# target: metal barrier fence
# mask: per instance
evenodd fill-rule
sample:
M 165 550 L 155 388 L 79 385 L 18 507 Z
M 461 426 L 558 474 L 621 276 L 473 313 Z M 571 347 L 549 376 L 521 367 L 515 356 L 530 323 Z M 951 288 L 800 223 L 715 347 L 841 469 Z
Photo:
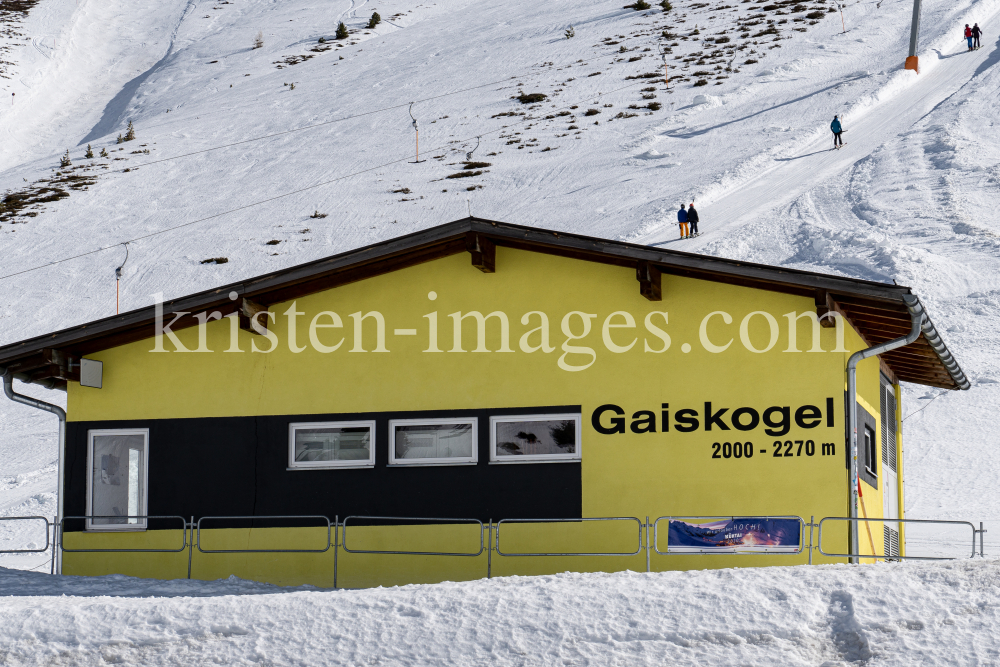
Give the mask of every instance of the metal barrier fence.
M 52 525 L 46 517 L 38 516 L 25 516 L 23 517 L 0 517 L 0 521 L 42 521 L 45 525 L 45 546 L 41 548 L 31 549 L 0 550 L 0 554 L 13 554 L 40 553 L 48 551 L 51 543 L 50 536 L 50 529 Z
M 344 537 L 342 547 L 346 553 L 369 554 L 410 555 L 437 556 L 464 556 L 473 557 L 481 555 L 485 549 L 483 535 L 485 527 L 479 519 L 447 518 L 414 518 L 379 516 L 360 515 L 348 515 L 343 522 L 343 531 Z M 347 544 L 347 535 L 348 523 L 350 519 L 372 521 L 390 521 L 414 523 L 418 525 L 425 525 L 429 523 L 448 524 L 478 524 L 480 530 L 479 539 L 480 543 L 478 552 L 436 552 L 414 551 L 378 550 L 350 549 Z
M 111 553 L 115 552 L 128 553 L 179 553 L 184 551 L 189 545 L 186 520 L 182 517 L 173 515 L 95 516 L 65 516 L 59 523 L 59 533 L 58 546 L 64 553 Z M 65 522 L 72 520 L 85 520 L 89 526 L 91 521 L 97 519 L 134 519 L 145 519 L 143 526 L 148 525 L 148 520 L 169 520 L 178 519 L 182 525 L 182 545 L 176 549 L 137 549 L 133 548 L 123 549 L 67 549 L 62 538 L 65 532 Z M 125 529 L 101 531 L 101 535 L 116 532 L 125 533 L 142 532 L 145 528 L 131 530 Z
M 496 523 L 496 544 L 495 549 L 498 555 L 508 557 L 533 556 L 541 557 L 548 556 L 631 556 L 640 554 L 644 546 L 643 529 L 647 527 L 641 520 L 635 517 L 599 517 L 595 518 L 549 519 L 502 519 Z M 505 523 L 579 523 L 596 521 L 635 521 L 639 530 L 638 537 L 639 541 L 636 550 L 632 552 L 549 552 L 527 553 L 503 553 L 500 548 L 500 526 Z
M 821 555 L 832 557 L 869 558 L 891 560 L 954 560 L 958 558 L 935 556 L 902 556 L 882 553 L 882 555 L 857 553 L 847 554 L 827 553 L 822 550 L 822 527 L 825 522 L 830 521 L 899 523 L 953 525 L 967 525 L 972 531 L 971 544 L 972 548 L 970 558 L 974 558 L 976 554 L 976 535 L 980 535 L 980 556 L 983 557 L 982 542 L 982 535 L 986 532 L 982 527 L 982 522 L 978 531 L 971 522 L 965 521 L 937 520 L 868 518 L 834 517 L 824 517 L 818 524 L 819 531 L 817 549 Z
M 199 552 L 207 554 L 228 553 L 326 553 L 331 547 L 331 537 L 332 525 L 328 517 L 321 515 L 261 515 L 259 516 L 209 516 L 201 517 L 195 524 L 197 532 L 196 546 Z M 231 521 L 260 520 L 291 520 L 289 519 L 302 520 L 321 519 L 325 521 L 327 532 L 327 542 L 325 547 L 321 549 L 216 549 L 203 549 L 201 543 L 202 521 L 223 520 Z
M 815 523 L 813 516 L 808 523 L 801 516 L 789 515 L 750 517 L 743 515 L 717 516 L 660 516 L 651 524 L 648 515 L 643 522 L 639 517 L 604 517 L 536 519 L 503 519 L 495 523 L 491 519 L 485 526 L 479 519 L 461 518 L 435 518 L 350 515 L 341 522 L 337 516 L 332 522 L 323 515 L 204 516 L 197 520 L 171 515 L 145 515 L 141 516 L 67 516 L 57 523 L 40 516 L 0 517 L 0 521 L 41 521 L 46 527 L 46 544 L 42 548 L 0 550 L 0 554 L 44 553 L 51 548 L 54 556 L 57 549 L 67 553 L 178 553 L 188 550 L 188 575 L 190 579 L 194 548 L 204 554 L 271 553 L 322 554 L 334 549 L 334 588 L 338 586 L 339 552 L 362 554 L 474 557 L 487 553 L 487 578 L 492 576 L 492 553 L 505 557 L 539 557 L 558 556 L 627 557 L 639 555 L 645 550 L 646 572 L 650 571 L 650 552 L 663 556 L 690 555 L 801 555 L 804 550 L 808 552 L 808 563 L 812 564 L 814 550 L 824 556 L 838 558 L 870 558 L 890 560 L 952 560 L 956 558 L 936 556 L 898 556 L 890 554 L 830 553 L 822 549 L 823 525 L 828 521 L 855 521 L 967 526 L 972 530 L 971 558 L 976 556 L 975 537 L 979 537 L 979 556 L 985 558 L 983 522 L 978 529 L 969 521 L 905 519 L 826 517 Z M 794 551 L 763 548 L 716 551 L 707 549 L 681 552 L 671 549 L 669 541 L 666 550 L 660 551 L 658 542 L 660 522 L 674 520 L 733 520 L 745 517 L 751 519 L 785 519 L 798 521 L 800 542 Z M 638 545 L 634 551 L 503 551 L 501 547 L 501 525 L 506 524 L 550 524 L 635 521 L 638 529 Z M 351 522 L 390 522 L 394 525 L 465 524 L 479 527 L 480 546 L 478 551 L 459 552 L 447 551 L 420 551 L 350 548 L 347 541 L 347 525 Z M 327 529 L 327 545 L 314 549 L 205 549 L 202 544 L 202 521 L 320 521 Z M 103 534 L 143 532 L 151 521 L 179 521 L 181 525 L 181 544 L 179 548 L 67 548 L 63 540 L 67 521 L 84 521 L 88 529 L 94 520 L 141 520 L 137 528 L 99 531 Z M 813 543 L 814 529 L 818 529 L 818 539 Z M 805 527 L 809 527 L 807 547 Z M 341 542 L 339 532 L 342 527 L 344 535 Z M 653 528 L 653 540 L 648 534 Z M 55 557 L 51 566 L 54 573 Z

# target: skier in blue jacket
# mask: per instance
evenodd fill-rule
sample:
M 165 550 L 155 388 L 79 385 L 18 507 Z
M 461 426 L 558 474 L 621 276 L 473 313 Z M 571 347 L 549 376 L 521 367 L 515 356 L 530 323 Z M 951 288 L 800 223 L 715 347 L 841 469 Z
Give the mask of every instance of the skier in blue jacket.
M 843 131 L 841 124 L 837 115 L 836 114 L 830 126 L 834 136 L 834 147 L 835 149 L 843 145 L 841 134 Z
M 683 239 L 689 235 L 688 230 L 688 215 L 684 204 L 682 203 L 677 213 L 677 217 L 680 228 L 680 238 Z

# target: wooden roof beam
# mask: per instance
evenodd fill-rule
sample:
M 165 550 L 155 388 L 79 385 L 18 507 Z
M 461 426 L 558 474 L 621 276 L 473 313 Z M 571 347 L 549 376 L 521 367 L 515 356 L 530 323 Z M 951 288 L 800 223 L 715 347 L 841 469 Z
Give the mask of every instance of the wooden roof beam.
M 251 325 L 260 312 L 267 312 L 267 307 L 248 298 L 244 297 L 240 301 L 239 318 L 240 329 L 244 330 L 256 335 L 263 335 Z M 268 318 L 265 314 L 263 321 L 257 319 L 258 326 L 266 330 L 268 325 Z
M 653 301 L 662 301 L 662 275 L 660 270 L 655 266 L 644 260 L 639 260 L 636 269 L 636 277 L 640 284 L 640 294 L 648 300 Z
M 493 241 L 481 234 L 474 232 L 469 232 L 466 236 L 466 247 L 471 256 L 472 265 L 484 273 L 494 273 L 496 270 L 496 247 Z

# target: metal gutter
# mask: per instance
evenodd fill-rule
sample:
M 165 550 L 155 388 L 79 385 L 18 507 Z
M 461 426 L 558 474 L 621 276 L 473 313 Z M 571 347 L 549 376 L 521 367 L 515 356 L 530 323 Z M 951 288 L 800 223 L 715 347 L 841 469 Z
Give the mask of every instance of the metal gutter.
M 960 389 L 966 390 L 971 386 L 958 364 L 946 347 L 926 313 L 917 296 L 907 293 L 903 298 L 911 319 L 911 330 L 909 334 L 857 352 L 850 356 L 847 366 L 847 387 L 846 406 L 850 454 L 849 482 L 850 500 L 850 518 L 857 519 L 859 472 L 858 462 L 857 401 L 856 371 L 858 363 L 865 359 L 903 347 L 916 341 L 922 333 L 929 344 L 938 356 L 952 378 Z M 851 521 L 851 552 L 860 554 L 858 536 L 858 521 Z M 859 562 L 859 557 L 851 557 L 851 563 Z
M 58 452 L 59 450 L 57 473 L 58 477 L 57 490 L 57 514 L 54 540 L 53 541 L 53 557 L 55 561 L 54 572 L 61 575 L 61 549 L 59 548 L 61 540 L 61 522 L 64 515 L 64 478 L 63 469 L 65 457 L 66 441 L 66 413 L 61 407 L 14 392 L 13 387 L 13 374 L 4 368 L 0 368 L 0 374 L 2 372 L 4 393 L 11 401 L 55 414 L 59 420 L 58 443 Z
M 902 297 L 912 317 L 915 312 L 923 313 L 923 323 L 921 327 L 924 338 L 937 355 L 939 359 L 959 389 L 966 390 L 971 389 L 971 384 L 947 347 L 916 296 L 909 294 Z

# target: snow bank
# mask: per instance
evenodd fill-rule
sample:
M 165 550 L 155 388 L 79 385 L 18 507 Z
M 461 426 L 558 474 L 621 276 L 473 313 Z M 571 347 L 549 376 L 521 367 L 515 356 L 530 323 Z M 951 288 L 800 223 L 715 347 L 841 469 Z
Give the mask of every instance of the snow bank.
M 565 574 L 357 591 L 282 590 L 232 579 L 215 582 L 146 582 L 111 576 L 86 580 L 0 571 L 0 590 L 9 595 L 0 606 L 0 645 L 5 665 L 97 664 L 358 665 L 818 665 L 953 665 L 993 664 L 1000 659 L 1000 636 L 995 632 L 1000 608 L 1000 561 L 971 561 L 943 565 L 809 566 L 643 574 Z

